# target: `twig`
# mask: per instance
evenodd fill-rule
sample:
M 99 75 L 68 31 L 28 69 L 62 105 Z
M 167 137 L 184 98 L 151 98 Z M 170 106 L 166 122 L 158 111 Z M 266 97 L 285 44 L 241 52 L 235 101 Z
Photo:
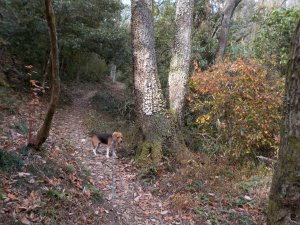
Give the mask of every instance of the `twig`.
M 262 162 L 268 165 L 270 164 L 274 165 L 273 164 L 277 163 L 277 160 L 276 160 L 262 156 L 256 156 L 257 159 Z

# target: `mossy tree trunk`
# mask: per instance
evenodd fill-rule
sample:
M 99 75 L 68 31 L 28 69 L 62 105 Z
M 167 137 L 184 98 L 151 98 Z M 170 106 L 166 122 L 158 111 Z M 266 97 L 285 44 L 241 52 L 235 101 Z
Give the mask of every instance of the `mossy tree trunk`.
M 225 54 L 225 50 L 227 42 L 228 35 L 230 26 L 231 19 L 235 10 L 238 5 L 242 0 L 227 0 L 226 3 L 224 10 L 223 9 L 222 22 L 221 27 L 217 37 L 218 39 L 218 47 L 216 55 L 216 62 L 218 63 L 222 62 Z
M 286 90 L 284 102 L 284 111 L 282 128 L 281 133 L 281 140 L 279 154 L 279 159 L 274 172 L 269 199 L 268 212 L 268 225 L 285 225 L 300 224 L 300 20 L 299 20 L 290 54 L 288 69 L 288 73 L 286 79 Z
M 184 104 L 184 99 L 186 91 L 186 87 L 188 79 L 189 68 L 190 64 L 191 48 L 192 26 L 192 21 L 194 4 L 194 0 L 178 0 L 176 3 L 176 16 L 175 20 L 176 24 L 175 37 L 174 43 L 172 51 L 172 56 L 170 65 L 169 80 L 168 79 L 169 87 L 169 99 L 170 109 L 175 113 L 180 124 L 182 124 L 182 116 Z
M 163 144 L 172 139 L 170 142 L 174 146 L 179 142 L 176 148 L 171 147 L 170 149 L 175 152 L 184 145 L 180 145 L 181 142 L 176 132 L 175 126 L 171 119 L 167 114 L 165 100 L 163 96 L 157 70 L 154 36 L 154 22 L 152 14 L 152 0 L 132 0 L 131 5 L 131 13 L 132 11 L 131 22 L 133 55 L 134 88 L 136 99 L 136 109 L 140 125 L 143 135 L 143 142 L 140 147 L 138 158 L 139 165 L 152 164 L 157 164 L 160 160 L 162 156 Z
M 39 149 L 41 145 L 45 142 L 48 137 L 52 121 L 57 105 L 59 98 L 60 89 L 59 68 L 58 45 L 57 40 L 57 36 L 54 11 L 52 5 L 52 0 L 45 0 L 45 10 L 48 27 L 49 31 L 49 35 L 51 48 L 51 96 L 50 101 L 44 121 L 41 127 L 38 131 L 36 136 L 34 138 L 28 145 L 36 149 Z

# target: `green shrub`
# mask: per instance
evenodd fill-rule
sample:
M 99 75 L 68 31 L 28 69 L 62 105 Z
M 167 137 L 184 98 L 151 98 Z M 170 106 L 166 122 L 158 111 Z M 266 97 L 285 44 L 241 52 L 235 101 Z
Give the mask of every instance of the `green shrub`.
M 90 54 L 90 55 L 87 62 L 86 63 L 85 67 L 82 68 L 82 73 L 84 74 L 84 78 L 87 80 L 91 81 L 95 81 L 99 82 L 103 81 L 103 77 L 108 73 L 108 67 L 103 59 L 101 59 L 99 55 L 95 54 Z
M 300 9 L 293 8 L 291 9 L 275 9 L 269 13 L 263 18 L 257 18 L 262 20 L 262 25 L 253 43 L 253 48 L 255 57 L 261 61 L 266 64 L 270 64 L 274 67 L 280 70 L 284 74 L 285 70 L 286 71 L 290 46 L 291 41 L 293 33 L 296 28 L 297 22 L 300 15 Z
M 101 112 L 106 112 L 112 115 L 116 116 L 120 116 L 125 119 L 131 119 L 134 115 L 134 102 L 131 97 L 132 96 L 127 96 L 126 98 L 122 99 L 114 99 L 109 92 L 99 92 L 94 96 L 93 96 L 91 100 L 94 106 L 96 106 L 96 110 L 100 111 Z

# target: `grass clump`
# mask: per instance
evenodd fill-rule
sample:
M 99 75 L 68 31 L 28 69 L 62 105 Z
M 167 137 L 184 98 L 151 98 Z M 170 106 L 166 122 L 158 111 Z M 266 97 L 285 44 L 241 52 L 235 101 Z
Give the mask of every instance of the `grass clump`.
M 27 135 L 28 133 L 28 127 L 26 121 L 22 120 L 19 120 L 15 125 L 16 130 L 19 130 L 17 131 L 24 135 Z
M 66 172 L 69 173 L 73 173 L 74 172 L 74 168 L 73 165 L 69 164 L 67 164 L 66 168 Z
M 58 190 L 52 189 L 51 189 L 46 192 L 46 196 L 49 198 L 61 200 L 67 200 L 68 197 L 66 193 Z
M 96 204 L 102 204 L 104 201 L 103 193 L 102 193 L 97 189 L 98 188 L 92 187 L 90 191 L 91 191 L 91 198 L 93 203 Z
M 21 170 L 22 166 L 23 168 L 24 163 L 20 156 L 14 153 L 3 151 L 5 150 L 0 150 L 0 170 L 5 172 L 10 173 L 12 172 Z

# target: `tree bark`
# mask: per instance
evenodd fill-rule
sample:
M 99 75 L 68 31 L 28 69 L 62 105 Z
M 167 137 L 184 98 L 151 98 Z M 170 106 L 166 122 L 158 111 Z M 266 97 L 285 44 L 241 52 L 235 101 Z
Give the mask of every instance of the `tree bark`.
M 175 20 L 176 24 L 175 37 L 170 66 L 169 79 L 169 99 L 170 109 L 175 113 L 180 124 L 182 124 L 182 116 L 184 103 L 184 99 L 186 91 L 186 87 L 188 79 L 189 67 L 190 63 L 191 51 L 191 45 L 192 21 L 194 4 L 194 0 L 178 0 L 176 4 L 176 16 Z
M 163 149 L 163 145 L 168 145 L 170 150 L 174 153 L 180 152 L 184 153 L 186 148 L 183 141 L 177 133 L 176 126 L 171 118 L 167 114 L 165 100 L 163 96 L 157 71 L 157 67 L 155 51 L 154 26 L 154 22 L 152 14 L 152 0 L 132 0 L 131 5 L 131 10 L 132 12 L 131 21 L 133 57 L 134 88 L 136 99 L 136 108 L 138 120 L 139 121 L 143 136 L 143 142 L 140 146 L 138 154 L 138 163 L 142 166 L 150 164 L 156 164 L 161 160 Z M 178 150 L 182 148 L 182 152 Z
M 228 35 L 230 26 L 231 19 L 235 10 L 238 5 L 242 0 L 227 0 L 226 3 L 225 8 L 223 13 L 223 17 L 221 27 L 218 36 L 218 42 L 219 42 L 217 51 L 216 56 L 216 63 L 218 63 L 222 62 L 225 54 L 225 50 L 227 42 Z
M 112 63 L 111 65 L 110 76 L 112 80 L 113 83 L 117 82 L 116 81 L 116 65 Z
M 274 172 L 269 199 L 268 212 L 268 225 L 285 225 L 300 224 L 300 21 L 299 19 L 289 58 L 288 72 L 286 80 L 283 121 L 281 133 L 279 156 L 279 160 Z
M 28 144 L 31 147 L 38 149 L 46 140 L 48 138 L 52 120 L 56 109 L 59 98 L 60 89 L 59 68 L 58 46 L 57 39 L 57 35 L 55 23 L 55 17 L 53 9 L 51 0 L 45 0 L 45 10 L 47 22 L 49 30 L 49 34 L 51 49 L 51 96 L 50 101 L 45 118 L 43 124 L 39 130 L 38 130 L 37 134 L 34 139 L 33 142 Z

